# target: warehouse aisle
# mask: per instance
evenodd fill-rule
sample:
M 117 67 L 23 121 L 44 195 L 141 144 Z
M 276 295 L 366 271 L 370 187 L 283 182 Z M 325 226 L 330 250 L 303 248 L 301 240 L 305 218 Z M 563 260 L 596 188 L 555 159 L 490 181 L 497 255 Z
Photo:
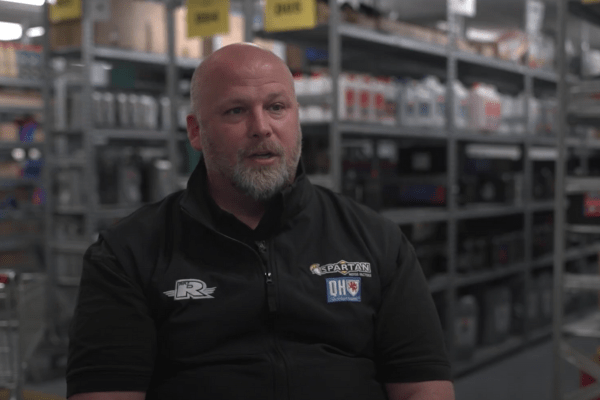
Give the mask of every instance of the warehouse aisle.
M 480 370 L 460 379 L 455 382 L 456 400 L 551 400 L 553 359 L 552 352 L 552 341 L 548 339 L 539 344 Z M 569 365 L 563 368 L 562 381 L 564 390 L 569 391 L 575 390 L 579 383 L 579 375 L 577 370 Z M 600 344 L 599 340 L 585 339 L 575 339 L 569 343 L 583 352 L 592 355 Z
M 552 362 L 552 340 L 545 340 L 539 344 L 460 379 L 455 382 L 456 400 L 551 400 Z M 63 379 L 35 384 L 26 384 L 26 389 L 66 397 L 66 383 Z M 566 367 L 563 373 L 563 386 L 568 390 L 576 390 L 579 380 L 578 372 L 573 367 Z M 588 354 L 593 354 L 600 341 L 588 339 L 578 339 L 572 344 Z

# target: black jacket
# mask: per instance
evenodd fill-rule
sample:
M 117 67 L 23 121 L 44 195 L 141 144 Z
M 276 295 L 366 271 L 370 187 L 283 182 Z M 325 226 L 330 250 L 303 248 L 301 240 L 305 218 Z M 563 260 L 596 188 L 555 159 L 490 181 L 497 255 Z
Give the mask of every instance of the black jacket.
M 451 375 L 438 316 L 427 285 L 413 249 L 397 226 L 371 210 L 309 182 L 301 168 L 294 184 L 283 192 L 270 216 L 271 226 L 264 238 L 253 243 L 221 233 L 219 218 L 206 196 L 206 171 L 202 160 L 190 179 L 187 190 L 175 193 L 158 203 L 144 207 L 106 231 L 85 255 L 79 294 L 71 326 L 67 376 L 68 397 L 76 393 L 100 391 L 147 391 L 147 400 L 223 399 L 374 400 L 387 398 L 382 383 L 451 379 Z

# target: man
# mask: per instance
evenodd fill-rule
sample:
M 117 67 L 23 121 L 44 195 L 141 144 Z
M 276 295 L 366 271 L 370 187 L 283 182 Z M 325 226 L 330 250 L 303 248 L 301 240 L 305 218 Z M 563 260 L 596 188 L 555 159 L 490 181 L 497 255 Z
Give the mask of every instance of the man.
M 446 400 L 455 398 L 439 320 L 425 280 L 413 250 L 397 226 L 376 213 L 330 191 L 310 185 L 300 161 L 301 134 L 292 76 L 283 62 L 272 53 L 250 44 L 235 44 L 220 49 L 205 60 L 192 77 L 192 114 L 187 117 L 188 137 L 194 149 L 203 152 L 203 159 L 192 175 L 185 191 L 174 193 L 161 202 L 144 207 L 101 235 L 86 253 L 78 300 L 72 325 L 67 374 L 69 400 L 242 399 Z

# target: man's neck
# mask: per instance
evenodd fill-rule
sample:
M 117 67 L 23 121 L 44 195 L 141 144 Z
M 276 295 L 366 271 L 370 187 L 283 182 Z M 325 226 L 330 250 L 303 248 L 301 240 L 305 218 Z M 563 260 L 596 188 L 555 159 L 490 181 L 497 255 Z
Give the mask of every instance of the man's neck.
M 209 193 L 217 205 L 225 211 L 230 213 L 243 223 L 252 229 L 256 229 L 265 213 L 266 209 L 265 202 L 258 201 L 243 193 L 238 189 L 229 184 L 220 183 L 219 180 L 212 180 L 209 175 L 208 180 L 208 187 Z

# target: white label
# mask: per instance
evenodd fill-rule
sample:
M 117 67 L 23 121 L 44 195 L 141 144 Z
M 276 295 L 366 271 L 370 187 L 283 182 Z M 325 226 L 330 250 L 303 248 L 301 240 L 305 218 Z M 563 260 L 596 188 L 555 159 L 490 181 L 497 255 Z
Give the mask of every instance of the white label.
M 448 0 L 450 7 L 450 11 L 455 14 L 462 15 L 470 17 L 474 17 L 476 14 L 476 0 Z
M 94 0 L 92 10 L 92 20 L 97 21 L 109 21 L 111 17 L 110 6 L 110 0 Z
M 531 34 L 535 34 L 540 32 L 543 23 L 545 10 L 545 5 L 541 1 L 533 0 L 528 0 L 526 5 L 527 9 L 526 20 L 526 29 L 527 33 Z

